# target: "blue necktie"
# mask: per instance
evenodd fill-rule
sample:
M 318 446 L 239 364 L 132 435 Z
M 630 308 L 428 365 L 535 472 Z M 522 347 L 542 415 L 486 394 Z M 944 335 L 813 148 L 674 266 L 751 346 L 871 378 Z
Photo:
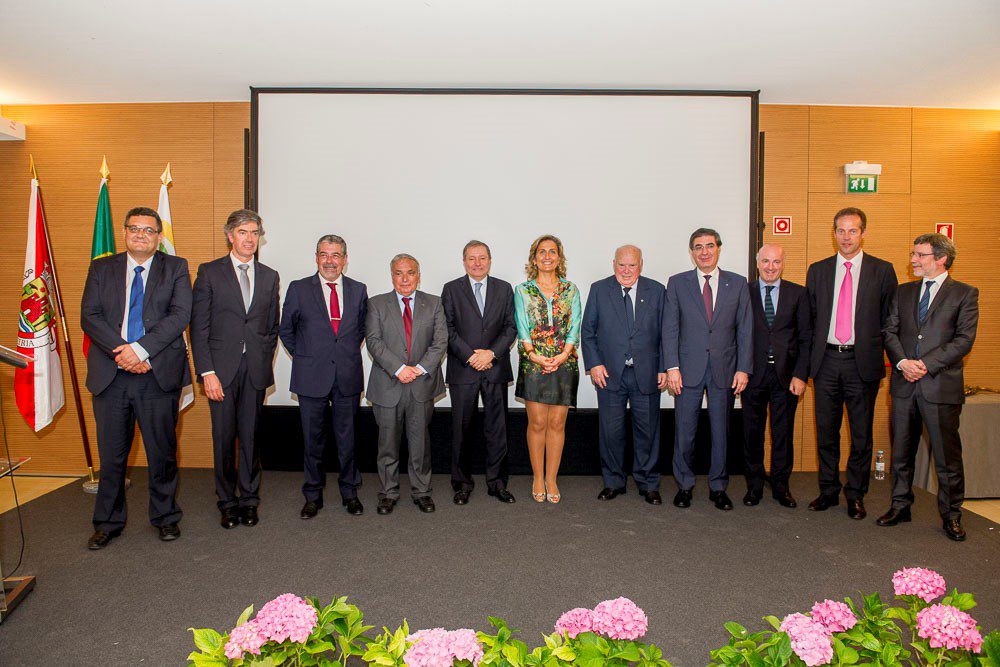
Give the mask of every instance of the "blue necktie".
M 931 288 L 935 281 L 927 281 L 925 284 L 925 290 L 918 304 L 918 319 L 921 324 L 925 321 L 929 308 Z
M 134 269 L 135 275 L 131 286 L 129 304 L 129 311 L 127 327 L 127 342 L 132 343 L 137 341 L 145 335 L 142 314 L 143 308 L 144 292 L 142 276 L 144 269 L 142 266 L 138 266 Z
M 485 308 L 485 304 L 484 299 L 482 295 L 482 282 L 474 282 L 475 292 L 475 297 L 479 311 L 482 317 L 484 314 Z

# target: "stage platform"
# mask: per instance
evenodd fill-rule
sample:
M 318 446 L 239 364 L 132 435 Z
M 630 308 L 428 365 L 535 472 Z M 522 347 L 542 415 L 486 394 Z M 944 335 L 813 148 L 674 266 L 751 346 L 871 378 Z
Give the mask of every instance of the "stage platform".
M 187 627 L 230 628 L 246 604 L 260 605 L 283 592 L 318 596 L 324 604 L 334 595 L 346 595 L 365 612 L 366 621 L 379 627 L 408 619 L 411 629 L 434 627 L 487 629 L 489 613 L 507 619 L 531 645 L 565 610 L 624 594 L 645 609 L 651 622 L 647 639 L 658 643 L 675 666 L 707 665 L 709 649 L 726 643 L 725 621 L 734 620 L 753 628 L 763 627 L 760 616 L 809 610 L 814 601 L 876 591 L 891 599 L 891 573 L 905 565 L 938 569 L 949 586 L 976 593 L 980 605 L 971 612 L 987 631 L 1000 625 L 1000 525 L 966 511 L 967 543 L 951 543 L 942 532 L 933 496 L 918 489 L 913 522 L 893 528 L 877 528 L 873 519 L 888 507 L 889 482 L 873 482 L 865 522 L 849 520 L 843 505 L 820 514 L 804 508 L 817 491 L 815 474 L 794 474 L 791 487 L 801 506 L 794 510 L 782 508 L 768 496 L 755 509 L 740 505 L 745 483 L 734 477 L 729 488 L 737 509 L 721 513 L 710 504 L 704 478 L 699 478 L 692 508 L 680 511 L 669 504 L 675 488 L 671 477 L 663 479 L 664 507 L 646 505 L 630 483 L 628 494 L 606 503 L 595 500 L 602 484 L 598 477 L 566 476 L 560 481 L 563 503 L 539 505 L 531 501 L 529 476 L 514 476 L 509 486 L 519 501 L 510 507 L 487 497 L 481 476 L 470 506 L 454 506 L 448 477 L 434 476 L 435 514 L 424 515 L 405 497 L 390 517 L 375 515 L 377 478 L 367 473 L 360 493 L 366 513 L 356 518 L 343 512 L 332 475 L 325 507 L 313 521 L 299 520 L 301 474 L 289 472 L 265 472 L 260 526 L 226 531 L 219 527 L 211 471 L 182 469 L 179 502 L 185 513 L 178 542 L 161 543 L 146 519 L 146 470 L 134 469 L 129 494 L 130 521 L 124 534 L 99 553 L 86 550 L 94 498 L 72 483 L 22 507 L 27 545 L 20 573 L 38 576 L 35 591 L 0 627 L 0 665 L 182 665 L 193 645 Z M 17 558 L 18 535 L 15 512 L 0 515 L 4 564 L 10 570 Z

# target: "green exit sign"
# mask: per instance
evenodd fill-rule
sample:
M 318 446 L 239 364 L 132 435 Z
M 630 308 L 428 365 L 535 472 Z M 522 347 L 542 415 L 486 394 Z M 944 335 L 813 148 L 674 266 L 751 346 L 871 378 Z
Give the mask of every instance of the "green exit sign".
M 878 185 L 878 175 L 868 174 L 847 174 L 847 193 L 876 193 Z

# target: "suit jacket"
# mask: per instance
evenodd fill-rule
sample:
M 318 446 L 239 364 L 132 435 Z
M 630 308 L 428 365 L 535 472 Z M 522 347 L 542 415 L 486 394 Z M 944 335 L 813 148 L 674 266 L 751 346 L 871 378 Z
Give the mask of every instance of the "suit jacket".
M 808 371 L 813 332 L 811 310 L 808 293 L 804 287 L 788 280 L 781 279 L 778 299 L 772 327 L 768 327 L 765 316 L 759 281 L 751 281 L 748 286 L 754 323 L 753 344 L 753 366 L 756 371 L 750 378 L 748 387 L 753 388 L 759 385 L 764 379 L 767 366 L 768 350 L 772 349 L 777 377 L 782 385 L 787 387 L 793 377 L 806 381 L 809 376 Z
M 154 378 L 163 391 L 175 391 L 191 382 L 183 334 L 191 318 L 192 298 L 191 282 L 186 259 L 156 251 L 143 287 L 143 320 L 145 335 L 136 342 L 147 351 Z M 87 387 L 95 396 L 105 390 L 114 379 L 118 370 L 113 349 L 126 343 L 121 334 L 126 301 L 127 252 L 95 260 L 90 265 L 83 293 L 81 308 L 81 327 L 93 343 L 87 356 Z
M 480 313 L 468 275 L 463 276 L 445 284 L 441 296 L 448 332 L 448 358 L 446 380 L 448 384 L 471 384 L 482 378 L 491 383 L 507 383 L 513 380 L 510 349 L 516 337 L 516 327 L 514 317 L 513 288 L 508 282 L 489 276 L 487 280 L 484 313 Z M 483 372 L 477 371 L 467 363 L 475 349 L 490 349 L 496 357 L 491 368 Z
M 372 297 L 368 306 L 366 343 L 373 360 L 366 397 L 374 404 L 384 407 L 393 407 L 398 404 L 402 391 L 402 384 L 394 375 L 402 365 L 421 365 L 427 372 L 411 383 L 412 395 L 417 401 L 430 401 L 444 392 L 441 363 L 448 347 L 448 329 L 440 298 L 418 290 L 414 292 L 411 352 L 408 359 L 402 314 L 394 291 Z
M 930 306 L 923 324 L 918 322 L 917 311 L 922 279 L 898 286 L 883 333 L 887 352 L 893 369 L 890 381 L 890 391 L 893 396 L 906 397 L 911 395 L 917 383 L 909 383 L 895 366 L 903 359 L 921 359 L 929 372 L 918 381 L 923 397 L 934 403 L 959 404 L 964 402 L 963 358 L 971 351 L 977 332 L 979 313 L 978 288 L 954 280 L 949 276 L 940 287 Z M 915 351 L 918 340 L 921 348 L 919 354 Z
M 735 372 L 740 371 L 749 374 L 753 372 L 752 339 L 753 325 L 746 279 L 740 275 L 720 269 L 716 298 L 711 325 L 707 320 L 698 276 L 700 272 L 696 269 L 673 275 L 667 283 L 662 338 L 662 356 L 664 369 L 679 367 L 685 386 L 700 384 L 710 359 L 713 380 L 718 387 L 731 387 Z
M 855 341 L 854 352 L 860 377 L 863 381 L 872 382 L 885 377 L 884 353 L 881 333 L 887 319 L 897 280 L 894 267 L 888 262 L 865 252 L 859 276 L 854 326 Z M 806 287 L 809 293 L 813 322 L 813 343 L 811 352 L 810 377 L 815 377 L 823 361 L 835 298 L 834 294 L 836 267 L 839 254 L 811 264 L 807 272 Z
M 231 257 L 228 253 L 223 257 L 200 265 L 193 289 L 193 304 L 191 320 L 191 344 L 197 378 L 201 382 L 203 373 L 214 371 L 223 387 L 228 387 L 235 377 L 245 348 L 248 373 L 252 386 L 260 391 L 273 384 L 273 359 L 277 341 L 279 318 L 279 277 L 276 271 L 254 260 L 254 287 L 249 311 L 244 307 L 242 293 Z
M 303 396 L 318 398 L 329 396 L 335 384 L 342 395 L 351 396 L 362 393 L 364 386 L 361 346 L 365 338 L 368 301 L 366 285 L 344 275 L 342 285 L 341 319 L 337 333 L 332 328 L 325 294 L 318 273 L 290 283 L 285 297 L 279 329 L 279 335 L 284 346 L 292 356 L 290 391 Z
M 629 355 L 633 358 L 635 375 L 640 391 L 646 394 L 658 393 L 657 374 L 665 371 L 661 362 L 661 341 L 666 287 L 660 282 L 640 276 L 632 293 L 636 324 L 630 336 L 627 329 L 625 307 L 621 286 L 616 277 L 612 275 L 591 285 L 582 321 L 582 351 L 586 370 L 603 365 L 608 372 L 607 389 L 616 392 Z

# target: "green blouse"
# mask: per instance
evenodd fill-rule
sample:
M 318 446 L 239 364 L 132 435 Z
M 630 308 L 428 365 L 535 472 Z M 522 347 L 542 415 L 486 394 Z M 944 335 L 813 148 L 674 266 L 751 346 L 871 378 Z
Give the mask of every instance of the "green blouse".
M 561 278 L 551 299 L 544 295 L 535 280 L 527 281 L 520 284 L 514 289 L 515 319 L 519 341 L 519 348 L 523 353 L 523 344 L 528 341 L 542 356 L 554 356 L 562 352 L 564 346 L 567 342 L 578 348 L 580 338 L 582 319 L 582 309 L 580 293 L 577 287 L 567 280 Z

